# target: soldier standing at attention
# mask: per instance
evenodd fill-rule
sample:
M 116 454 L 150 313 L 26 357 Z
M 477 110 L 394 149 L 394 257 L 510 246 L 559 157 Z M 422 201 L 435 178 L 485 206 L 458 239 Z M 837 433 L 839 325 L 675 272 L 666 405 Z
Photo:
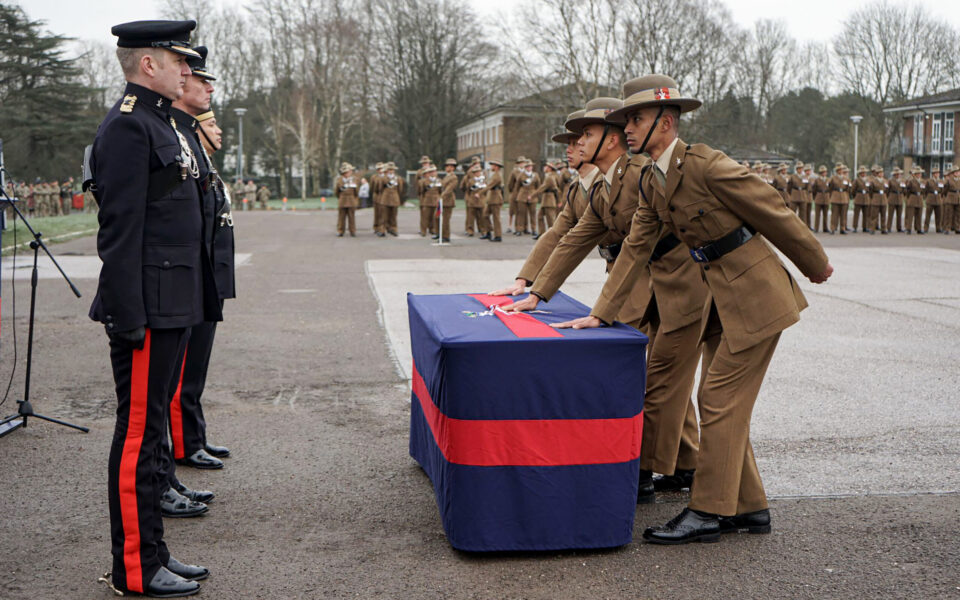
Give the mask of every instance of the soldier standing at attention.
M 814 205 L 816 209 L 814 231 L 822 231 L 826 233 L 833 233 L 828 218 L 828 214 L 830 199 L 828 168 L 822 164 L 818 169 L 818 176 L 813 182 L 813 191 Z
M 440 203 L 440 195 L 442 187 L 442 182 L 437 176 L 437 168 L 429 163 L 424 170 L 421 185 L 423 198 L 421 212 L 421 235 L 425 235 L 424 224 L 425 218 L 428 229 L 434 239 L 439 239 L 440 235 L 438 231 L 438 207 Z M 444 241 L 449 241 L 449 220 L 451 211 L 446 211 L 443 218 L 444 232 Z
M 790 207 L 790 178 L 787 172 L 788 168 L 786 163 L 780 163 L 777 174 L 773 178 L 773 186 L 780 195 L 785 205 Z
M 440 195 L 445 207 L 449 204 L 449 210 L 445 208 L 445 212 L 452 212 L 456 199 L 456 191 L 460 183 L 460 179 L 455 172 L 458 164 L 455 158 L 448 158 L 444 164 L 445 174 L 441 181 L 441 190 Z M 445 230 L 444 233 L 449 237 L 449 231 Z M 445 215 L 447 222 L 449 222 L 449 215 Z
M 402 204 L 406 189 L 406 182 L 396 174 L 396 166 L 393 161 L 383 164 L 384 175 L 379 176 L 378 180 L 380 209 L 381 213 L 380 217 L 378 235 L 383 238 L 387 232 L 395 238 L 398 234 L 397 214 L 400 205 Z
M 202 322 L 221 320 L 220 307 L 206 240 L 198 159 L 170 114 L 171 102 L 179 97 L 191 72 L 185 58 L 200 56 L 189 47 L 189 34 L 195 27 L 195 21 L 140 21 L 115 26 L 111 32 L 118 37 L 117 55 L 127 82 L 123 97 L 110 110 L 98 129 L 90 158 L 94 192 L 99 204 L 97 246 L 102 263 L 97 292 L 89 317 L 104 324 L 110 343 L 110 354 L 118 402 L 116 426 L 107 469 L 113 559 L 112 584 L 121 591 L 160 597 L 186 596 L 199 591 L 198 581 L 208 576 L 207 568 L 183 564 L 171 557 L 163 540 L 163 525 L 159 507 L 162 481 L 157 467 L 163 452 L 166 410 L 187 341 L 189 328 Z
M 384 237 L 381 227 L 381 214 L 382 210 L 380 194 L 382 190 L 381 186 L 384 169 L 384 163 L 378 161 L 375 166 L 375 172 L 370 178 L 370 192 L 372 197 L 374 218 L 373 219 L 373 231 L 380 237 Z
M 420 166 L 416 172 L 414 184 L 417 192 L 417 196 L 420 205 L 422 208 L 423 192 L 422 180 L 424 169 L 431 163 L 431 159 L 425 155 L 420 158 L 419 163 Z
M 795 172 L 789 176 L 789 193 L 790 201 L 788 205 L 803 221 L 803 211 L 802 207 L 804 202 L 805 184 L 803 177 L 804 162 L 797 161 L 795 167 Z M 807 224 L 809 229 L 809 222 Z
M 340 175 L 335 179 L 334 192 L 338 199 L 338 212 L 337 233 L 338 237 L 343 237 L 347 224 L 351 238 L 356 236 L 355 212 L 359 202 L 358 193 L 360 182 L 354 173 L 355 167 L 345 162 L 340 166 Z
M 891 172 L 891 178 L 889 182 L 888 207 L 887 217 L 885 225 L 886 231 L 891 232 L 894 220 L 894 213 L 896 216 L 896 232 L 903 232 L 903 205 L 906 189 L 906 183 L 902 176 L 903 171 L 898 167 L 894 167 Z
M 249 204 L 251 209 L 253 209 L 253 204 L 256 198 L 257 186 L 251 178 L 244 187 L 244 196 L 247 200 Z
M 552 227 L 556 219 L 557 209 L 557 196 L 560 187 L 557 172 L 557 167 L 549 162 L 544 165 L 544 178 L 543 182 L 536 191 L 536 193 L 540 200 L 540 208 L 538 212 L 538 233 L 534 235 L 533 240 L 538 239 L 548 228 Z
M 520 179 L 524 172 L 524 166 L 526 162 L 526 158 L 520 155 L 516 160 L 507 181 L 506 190 L 508 194 L 508 212 L 509 220 L 507 233 L 512 233 L 517 230 L 516 223 L 516 215 L 518 211 L 518 204 L 517 199 L 519 194 L 520 184 Z
M 527 159 L 523 166 L 523 170 L 518 177 L 519 191 L 517 196 L 518 210 L 517 214 L 515 235 L 531 234 L 531 228 L 536 235 L 536 191 L 540 184 L 539 175 L 534 172 L 532 160 Z
M 948 174 L 946 183 L 947 187 L 947 193 L 944 199 L 944 218 L 943 231 L 946 235 L 951 230 L 955 233 L 960 234 L 960 167 L 954 166 Z
M 872 173 L 876 187 L 874 194 L 871 200 L 870 229 L 879 231 L 883 234 L 889 233 L 885 226 L 887 218 L 887 208 L 890 192 L 890 185 L 884 175 L 882 166 L 876 164 L 872 166 Z
M 801 220 L 805 222 L 811 230 L 816 230 L 811 226 L 813 214 L 814 190 L 813 163 L 806 163 L 804 167 L 803 180 L 804 188 L 802 201 Z
M 256 199 L 259 206 L 261 210 L 268 210 L 269 207 L 268 202 L 270 200 L 271 194 L 268 186 L 263 182 L 258 189 L 256 193 Z
M 554 326 L 586 328 L 612 323 L 649 263 L 659 239 L 669 231 L 689 248 L 709 291 L 702 315 L 704 323 L 700 335 L 707 365 L 700 395 L 701 433 L 696 475 L 689 506 L 663 526 L 648 528 L 642 536 L 651 543 L 672 544 L 717 540 L 722 532 L 745 530 L 770 532 L 770 514 L 749 438 L 751 416 L 760 387 L 782 331 L 799 320 L 799 312 L 808 305 L 801 291 L 771 246 L 781 250 L 814 284 L 826 281 L 834 271 L 818 241 L 772 190 L 724 154 L 703 144 L 687 145 L 678 138 L 678 114 L 699 101 L 683 98 L 677 89 L 664 86 L 645 93 L 637 114 L 631 115 L 631 127 L 645 140 L 636 150 L 648 152 L 655 164 L 645 169 L 640 181 L 641 197 L 626 240 L 590 316 Z
M 244 194 L 244 184 L 241 178 L 237 177 L 231 188 L 233 201 L 241 206 L 241 210 L 248 210 L 247 204 L 243 202 Z
M 481 165 L 477 162 L 471 165 L 462 180 L 461 185 L 463 189 L 467 215 L 465 221 L 465 235 L 473 238 L 475 225 L 482 238 L 486 239 L 488 235 L 483 220 L 483 206 L 486 195 L 486 184 Z
M 923 206 L 923 197 L 926 192 L 926 181 L 922 178 L 923 170 L 919 165 L 914 165 L 910 171 L 911 175 L 906 182 L 903 192 L 906 196 L 905 229 L 907 234 L 911 234 L 915 230 L 917 234 L 924 234 L 921 221 Z
M 934 216 L 935 231 L 940 234 L 942 225 L 941 216 L 941 199 L 942 194 L 945 190 L 945 186 L 940 177 L 940 168 L 935 166 L 931 170 L 931 176 L 926 182 L 925 208 L 924 221 L 924 233 L 929 232 L 929 227 L 931 219 L 931 215 Z
M 874 190 L 874 183 L 872 179 L 868 174 L 868 170 L 865 165 L 860 165 L 857 172 L 857 177 L 853 184 L 854 200 L 853 227 L 853 232 L 856 232 L 858 224 L 860 224 L 863 232 L 867 232 L 867 210 L 870 203 L 870 198 Z
M 491 174 L 488 181 L 485 205 L 486 219 L 490 226 L 488 239 L 493 242 L 502 242 L 501 210 L 503 203 L 503 193 L 504 187 L 502 175 L 503 163 L 497 160 L 489 160 Z

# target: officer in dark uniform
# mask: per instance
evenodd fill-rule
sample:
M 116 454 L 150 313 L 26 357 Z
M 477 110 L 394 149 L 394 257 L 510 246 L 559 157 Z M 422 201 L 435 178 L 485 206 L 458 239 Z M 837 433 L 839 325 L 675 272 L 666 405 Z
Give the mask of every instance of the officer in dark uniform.
M 219 300 L 234 298 L 234 250 L 232 220 L 224 192 L 225 188 L 212 162 L 200 143 L 196 116 L 209 111 L 214 78 L 206 69 L 207 47 L 200 46 L 195 49 L 201 57 L 187 59 L 192 72 L 186 82 L 184 95 L 174 103 L 172 113 L 181 129 L 187 129 L 192 133 L 187 137 L 192 149 L 201 160 L 201 180 L 204 190 L 204 207 L 208 210 L 209 226 L 205 232 L 205 240 L 212 256 Z M 206 321 L 192 328 L 180 378 L 171 402 L 171 433 L 174 457 L 179 464 L 201 469 L 221 469 L 224 463 L 217 457 L 230 455 L 229 448 L 206 443 L 206 425 L 200 401 L 204 386 L 216 328 L 216 321 Z
M 105 325 L 118 401 L 116 425 L 108 465 L 108 485 L 113 561 L 113 584 L 122 591 L 161 597 L 187 596 L 200 590 L 197 581 L 209 575 L 207 568 L 183 564 L 171 557 L 163 540 L 163 526 L 159 505 L 162 485 L 158 468 L 163 453 L 166 409 L 191 326 L 221 318 L 212 265 L 204 234 L 206 228 L 198 160 L 170 114 L 171 103 L 182 94 L 185 78 L 191 73 L 184 57 L 197 55 L 189 46 L 189 35 L 196 25 L 195 21 L 140 21 L 115 26 L 111 32 L 118 37 L 118 55 L 127 83 L 123 98 L 112 107 L 98 129 L 90 157 L 91 185 L 100 208 L 97 247 L 103 265 L 89 317 Z

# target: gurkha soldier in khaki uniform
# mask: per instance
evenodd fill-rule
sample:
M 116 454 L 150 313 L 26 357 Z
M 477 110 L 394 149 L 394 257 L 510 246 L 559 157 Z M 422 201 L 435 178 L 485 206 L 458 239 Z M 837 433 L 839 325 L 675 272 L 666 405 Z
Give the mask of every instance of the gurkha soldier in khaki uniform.
M 773 176 L 773 186 L 780 195 L 786 206 L 790 207 L 790 179 L 787 172 L 788 168 L 786 163 L 779 163 L 777 174 Z
M 897 232 L 903 232 L 903 205 L 906 195 L 906 181 L 903 175 L 903 171 L 898 167 L 894 167 L 891 172 L 891 178 L 889 182 L 888 207 L 887 217 L 885 227 L 888 232 L 892 231 L 895 215 Z
M 487 187 L 482 167 L 478 161 L 471 165 L 462 180 L 461 187 L 464 191 L 464 197 L 467 216 L 465 220 L 465 235 L 472 238 L 474 234 L 474 225 L 481 236 L 481 240 L 489 237 L 483 217 L 484 203 L 487 192 Z
M 487 182 L 487 194 L 485 199 L 484 220 L 488 227 L 488 239 L 492 242 L 502 242 L 501 210 L 504 200 L 503 196 L 504 186 L 502 174 L 503 162 L 496 160 L 489 160 L 491 172 Z
M 453 208 L 444 209 L 442 222 L 439 217 L 439 208 L 441 201 L 442 181 L 437 174 L 437 167 L 430 163 L 424 170 L 422 182 L 424 211 L 428 212 L 431 233 L 433 239 L 440 239 L 442 230 L 443 241 L 449 241 L 450 234 L 449 229 L 449 222 Z M 443 229 L 439 230 L 441 224 Z
M 271 196 L 270 190 L 266 184 L 261 184 L 256 193 L 256 200 L 261 210 L 268 210 L 269 208 L 268 202 Z
M 73 178 L 72 177 L 62 183 L 60 187 L 60 194 L 59 203 L 60 209 L 59 214 L 63 215 L 70 214 L 72 207 L 72 202 L 74 190 Z
M 384 162 L 377 162 L 375 165 L 375 172 L 370 178 L 370 191 L 372 199 L 374 212 L 373 225 L 373 230 L 378 237 L 384 237 L 381 225 L 382 213 L 381 197 L 382 189 L 382 180 L 384 173 Z
M 524 166 L 527 159 L 520 155 L 516 160 L 507 180 L 506 189 L 508 196 L 508 217 L 509 219 L 507 233 L 512 233 L 517 230 L 516 223 L 516 215 L 518 211 L 518 204 L 517 200 L 520 188 L 520 179 L 524 172 Z
M 669 544 L 717 540 L 722 532 L 746 530 L 761 533 L 771 531 L 768 505 L 749 439 L 752 410 L 782 331 L 799 320 L 799 313 L 807 304 L 802 292 L 771 246 L 778 248 L 814 283 L 824 282 L 834 271 L 814 235 L 768 186 L 725 155 L 703 144 L 687 145 L 678 138 L 679 112 L 697 107 L 700 101 L 683 97 L 677 87 L 656 82 L 637 104 L 641 109 L 628 120 L 627 134 L 645 139 L 634 152 L 647 150 L 655 165 L 645 170 L 640 182 L 641 197 L 626 240 L 590 316 L 555 326 L 589 328 L 612 322 L 649 263 L 655 248 L 669 231 L 690 249 L 708 289 L 699 336 L 708 365 L 699 400 L 701 419 L 700 449 L 689 506 L 662 527 L 647 528 L 642 537 L 651 542 Z M 653 357 L 647 374 L 653 378 Z M 654 394 L 648 387 L 647 403 Z
M 360 180 L 355 174 L 355 167 L 347 163 L 342 163 L 340 170 L 340 175 L 336 178 L 334 186 L 334 194 L 338 199 L 338 210 L 337 233 L 338 237 L 343 237 L 346 225 L 348 222 L 350 237 L 356 237 L 355 211 L 359 203 L 358 191 L 360 184 Z
M 907 234 L 911 234 L 914 230 L 918 234 L 923 234 L 922 221 L 923 197 L 926 192 L 926 180 L 922 178 L 923 169 L 916 164 L 910 170 L 910 174 L 905 183 L 904 193 L 905 197 L 905 222 L 904 227 Z
M 803 177 L 804 191 L 803 203 L 801 214 L 801 218 L 808 226 L 812 231 L 816 230 L 812 227 L 812 223 L 814 208 L 814 188 L 815 178 L 813 175 L 813 166 L 811 162 L 804 165 Z
M 945 192 L 945 185 L 943 181 L 940 177 L 940 170 L 938 166 L 931 169 L 931 176 L 926 182 L 925 208 L 924 221 L 924 233 L 929 232 L 931 214 L 934 218 L 935 231 L 940 234 L 942 227 L 941 212 L 942 200 L 942 196 Z
M 691 486 L 696 465 L 698 441 L 696 415 L 691 398 L 696 370 L 700 359 L 699 343 L 700 319 L 707 292 L 698 269 L 677 237 L 671 234 L 658 241 L 656 249 L 615 318 L 639 328 L 650 336 L 647 390 L 640 458 L 641 468 L 638 503 L 653 502 L 656 490 L 679 489 Z M 598 112 L 611 137 L 624 134 L 635 156 L 630 160 L 619 142 L 614 148 L 604 140 L 601 153 L 596 151 L 597 140 L 605 138 L 603 126 L 587 121 L 594 105 L 588 104 L 585 118 L 574 121 L 574 128 L 583 122 L 584 134 L 578 141 L 582 156 L 594 161 L 600 172 L 591 186 L 588 204 L 576 226 L 560 239 L 549 260 L 532 285 L 530 298 L 517 304 L 518 309 L 534 308 L 538 298 L 550 298 L 596 243 L 611 242 L 601 247 L 601 252 L 612 267 L 631 222 L 639 197 L 638 181 L 649 161 L 643 150 L 645 132 L 635 129 L 631 122 L 639 109 L 660 90 L 670 90 L 670 96 L 678 97 L 675 83 L 660 75 L 628 81 L 623 87 L 624 106 L 619 109 L 609 106 Z M 627 308 L 632 303 L 640 309 L 641 318 L 637 321 L 626 321 L 634 315 Z M 665 477 L 654 479 L 653 472 L 663 473 Z
M 828 169 L 825 165 L 821 165 L 818 169 L 818 176 L 812 180 L 813 190 L 813 198 L 815 210 L 815 222 L 814 231 L 828 233 L 832 233 L 828 219 L 830 198 Z
M 253 209 L 253 204 L 256 200 L 257 186 L 251 178 L 244 187 L 244 196 L 250 205 L 250 209 Z
M 788 205 L 794 213 L 795 212 L 803 221 L 803 211 L 804 197 L 806 185 L 803 176 L 803 172 L 804 162 L 797 161 L 794 173 L 788 176 L 789 182 L 789 195 L 790 201 Z M 809 222 L 807 222 L 808 227 L 809 229 Z
M 422 184 L 423 174 L 427 166 L 431 164 L 431 159 L 425 155 L 419 159 L 419 164 L 420 166 L 416 172 L 414 185 L 417 193 L 417 197 L 420 205 L 422 207 L 424 189 Z
M 948 174 L 946 183 L 947 187 L 947 191 L 944 201 L 944 220 L 943 231 L 946 235 L 950 231 L 960 234 L 960 167 L 954 166 Z
M 874 164 L 871 169 L 875 187 L 870 200 L 870 208 L 868 218 L 870 232 L 881 231 L 882 235 L 889 233 L 885 227 L 886 221 L 887 206 L 890 189 L 889 183 L 884 176 L 882 166 Z
M 853 224 L 853 232 L 857 231 L 858 223 L 861 227 L 863 232 L 867 232 L 867 212 L 870 202 L 870 198 L 874 190 L 874 183 L 865 165 L 860 165 L 856 174 L 858 175 L 853 184 L 854 201 Z
M 445 235 L 449 238 L 449 225 L 456 199 L 456 192 L 460 184 L 460 179 L 455 172 L 458 164 L 455 158 L 448 158 L 445 162 L 445 174 L 441 181 L 440 197 L 442 201 L 444 208 Z
M 536 234 L 536 210 L 537 200 L 536 191 L 540 184 L 540 177 L 534 170 L 534 163 L 528 159 L 523 166 L 523 170 L 518 177 L 519 191 L 517 198 L 518 206 L 515 235 Z
M 384 174 L 378 177 L 379 192 L 378 199 L 381 213 L 378 232 L 379 237 L 385 237 L 386 232 L 393 236 L 398 236 L 398 225 L 397 218 L 399 208 L 402 204 L 406 189 L 406 183 L 404 179 L 396 174 L 396 165 L 391 161 L 382 165 Z
M 559 179 L 556 166 L 548 162 L 544 167 L 544 179 L 542 183 L 535 192 L 540 202 L 540 208 L 537 215 L 538 221 L 538 232 L 533 237 L 534 240 L 538 239 L 548 228 L 552 226 L 556 219 L 558 201 L 557 196 L 560 190 Z

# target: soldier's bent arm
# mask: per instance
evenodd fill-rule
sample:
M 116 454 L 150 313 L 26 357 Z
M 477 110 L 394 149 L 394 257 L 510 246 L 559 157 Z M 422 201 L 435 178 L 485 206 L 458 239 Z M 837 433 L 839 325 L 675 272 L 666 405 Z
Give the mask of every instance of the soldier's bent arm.
M 530 284 L 534 282 L 548 261 L 560 241 L 577 223 L 577 219 L 572 201 L 568 201 L 551 228 L 540 237 L 517 276 L 518 279 L 524 279 Z
M 742 167 L 721 153 L 716 153 L 709 162 L 705 175 L 705 183 L 716 198 L 738 217 L 765 237 L 780 250 L 808 277 L 818 275 L 826 269 L 828 261 L 820 243 L 809 229 L 797 215 L 779 201 L 776 194 L 771 192 L 752 178 L 746 176 Z
M 95 153 L 99 210 L 98 252 L 103 264 L 100 277 L 99 292 L 104 315 L 112 318 L 113 330 L 117 332 L 129 331 L 148 325 L 143 295 L 142 268 L 143 238 L 150 170 L 151 140 L 143 124 L 136 118 L 120 115 L 109 122 L 99 139 Z

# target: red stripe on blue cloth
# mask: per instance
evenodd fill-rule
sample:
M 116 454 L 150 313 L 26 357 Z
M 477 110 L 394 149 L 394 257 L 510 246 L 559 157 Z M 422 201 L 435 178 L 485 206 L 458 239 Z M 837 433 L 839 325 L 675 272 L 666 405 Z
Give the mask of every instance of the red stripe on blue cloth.
M 642 411 L 635 417 L 594 419 L 492 420 L 466 420 L 449 417 L 441 412 L 431 398 L 425 382 L 414 364 L 412 388 L 436 443 L 447 461 L 456 464 L 476 466 L 560 466 L 621 463 L 637 459 L 640 455 L 642 427 Z
M 563 336 L 559 331 L 538 320 L 531 315 L 522 312 L 508 313 L 496 311 L 496 316 L 516 335 L 521 338 L 562 338 Z M 500 306 L 513 303 L 513 298 L 480 294 L 470 294 L 470 296 L 488 308 L 495 305 Z

